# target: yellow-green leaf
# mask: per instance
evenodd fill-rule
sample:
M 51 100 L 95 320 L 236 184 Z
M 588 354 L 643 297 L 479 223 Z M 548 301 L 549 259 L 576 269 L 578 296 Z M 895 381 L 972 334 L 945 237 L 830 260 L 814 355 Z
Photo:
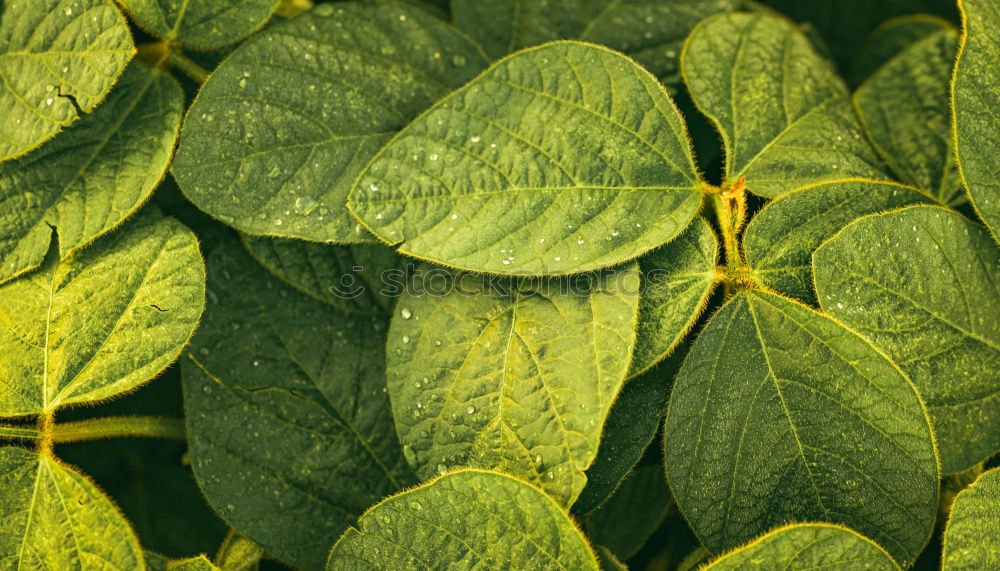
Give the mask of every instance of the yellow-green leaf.
M 899 567 L 887 552 L 869 539 L 846 527 L 823 523 L 803 523 L 789 525 L 775 529 L 743 546 L 709 563 L 703 569 L 712 571 L 741 570 L 749 568 L 762 571 L 789 571 L 819 569 L 835 569 L 839 570 L 862 569 L 874 571 L 899 571 Z
M 1000 482 L 1000 468 L 995 468 L 980 475 L 974 483 L 957 495 L 953 504 L 944 537 L 943 556 L 943 570 L 947 571 L 991 569 L 1000 567 Z
M 215 50 L 242 39 L 263 26 L 281 0 L 174 0 L 167 2 L 156 0 L 120 0 L 123 6 L 141 28 L 158 37 L 196 50 Z

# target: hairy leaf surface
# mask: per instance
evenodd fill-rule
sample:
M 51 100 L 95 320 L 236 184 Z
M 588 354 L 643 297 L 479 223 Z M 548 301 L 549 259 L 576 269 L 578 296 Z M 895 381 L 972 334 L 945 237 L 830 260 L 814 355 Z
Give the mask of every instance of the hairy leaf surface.
M 398 134 L 374 159 L 361 175 L 349 198 L 349 207 L 375 235 L 407 254 L 463 269 L 504 274 L 556 275 L 587 271 L 613 265 L 635 257 L 674 238 L 691 223 L 700 204 L 700 183 L 682 118 L 668 95 L 654 77 L 623 56 L 599 46 L 574 42 L 557 42 L 519 52 L 500 62 L 434 106 Z
M 707 324 L 692 347 L 674 385 L 666 420 L 665 465 L 674 498 L 702 543 L 715 553 L 736 547 L 771 528 L 792 521 L 822 520 L 849 526 L 880 542 L 904 566 L 912 562 L 926 543 L 936 518 L 938 490 L 938 469 L 929 420 L 917 394 L 905 375 L 869 342 L 824 315 L 776 295 L 749 290 L 736 295 Z
M 474 76 L 486 63 L 475 46 L 455 29 L 419 8 L 400 3 L 354 3 L 322 4 L 292 20 L 272 27 L 244 43 L 214 71 L 188 112 L 173 172 L 185 195 L 201 209 L 246 233 L 293 237 L 321 241 L 352 242 L 371 240 L 344 208 L 345 199 L 359 171 L 390 137 L 433 103 Z
M 280 282 L 254 263 L 238 243 L 220 243 L 209 259 L 209 296 L 204 320 L 191 345 L 191 354 L 182 361 L 186 416 L 192 468 L 210 504 L 229 524 L 287 563 L 308 568 L 321 567 L 331 544 L 368 506 L 412 481 L 394 432 L 384 383 L 386 317 L 349 316 Z
M 663 468 L 661 464 L 648 464 L 639 467 L 628 476 L 605 503 L 586 517 L 586 525 L 589 539 L 608 548 L 619 558 L 624 560 L 633 556 L 645 543 L 662 522 L 666 515 L 671 503 L 670 493 L 665 480 Z
M 857 569 L 894 571 L 901 569 L 886 551 L 869 539 L 848 528 L 824 523 L 803 523 L 789 525 L 773 530 L 745 545 L 709 563 L 704 569 L 716 571 L 737 570 L 750 568 L 766 570 L 815 569 Z
M 634 346 L 639 284 L 638 267 L 634 263 L 620 270 L 565 279 L 505 279 L 497 281 L 475 274 L 452 274 L 453 285 L 440 291 L 432 279 L 412 289 L 399 300 L 390 329 L 388 347 L 388 383 L 397 430 L 409 460 L 423 480 L 452 466 L 496 468 L 535 483 L 565 506 L 571 505 L 587 482 L 584 472 L 595 459 L 604 422 L 624 381 Z
M 16 157 L 34 149 L 79 118 L 80 112 L 90 112 L 100 103 L 125 68 L 134 51 L 130 32 L 124 17 L 109 0 L 7 0 L 2 7 L 0 22 L 0 118 L 0 161 Z
M 106 101 L 91 114 L 84 117 L 54 140 L 26 156 L 0 164 L 0 225 L 5 229 L 0 241 L 0 282 L 36 267 L 44 260 L 55 227 L 58 233 L 59 258 L 64 258 L 117 226 L 142 205 L 165 174 L 177 136 L 183 111 L 184 97 L 179 84 L 160 70 L 134 62 L 126 70 Z
M 219 568 L 212 563 L 205 555 L 177 560 L 172 560 L 162 555 L 150 551 L 146 551 L 144 556 L 147 569 L 150 571 L 219 571 Z
M 1000 468 L 995 468 L 980 475 L 972 485 L 958 494 L 953 504 L 944 537 L 943 560 L 943 571 L 974 570 L 1000 567 L 1000 553 L 996 550 L 1000 542 Z
M 926 401 L 934 423 L 944 473 L 960 472 L 1000 450 L 1000 319 L 1000 251 L 983 228 L 948 210 L 930 206 L 916 206 L 891 213 L 858 219 L 814 252 L 817 293 L 823 309 L 862 333 L 880 347 L 909 375 Z
M 1000 57 L 1000 42 L 996 33 L 1000 26 L 1000 5 L 992 0 L 959 0 L 962 9 L 964 29 L 952 87 L 953 122 L 960 173 L 972 203 L 996 240 L 1000 243 L 1000 161 L 996 160 L 1000 149 L 997 134 L 1000 130 L 1000 118 L 996 111 L 1000 106 L 1000 68 L 996 65 Z
M 334 546 L 326 567 L 328 571 L 459 568 L 466 569 L 599 570 L 597 560 L 586 540 L 566 513 L 548 496 L 529 484 L 501 473 L 467 469 L 452 472 L 412 490 L 385 500 L 369 509 L 360 519 L 357 528 L 350 528 Z
M 855 179 L 822 183 L 785 194 L 767 205 L 751 220 L 744 234 L 743 245 L 747 260 L 757 281 L 783 293 L 813 305 L 817 302 L 813 284 L 812 253 L 825 241 L 851 222 L 862 216 L 922 202 L 931 202 L 930 198 L 913 188 L 893 183 Z
M 748 190 L 762 197 L 773 197 L 787 190 L 826 180 L 847 177 L 885 178 L 878 157 L 865 139 L 850 104 L 847 90 L 831 64 L 815 52 L 804 34 L 790 22 L 771 14 L 718 14 L 699 24 L 688 38 L 682 58 L 684 77 L 696 105 L 719 129 L 726 151 L 725 179 L 731 183 L 745 176 Z
M 849 76 L 853 85 L 858 85 L 901 52 L 913 44 L 938 32 L 945 30 L 955 31 L 955 27 L 945 19 L 927 14 L 912 14 L 887 20 L 873 31 L 859 49 L 851 63 Z
M 159 0 L 119 0 L 140 27 L 155 36 L 196 50 L 215 50 L 242 39 L 264 25 L 281 0 L 177 0 L 166 2 Z
M 958 45 L 958 35 L 953 29 L 944 29 L 904 49 L 863 83 L 854 94 L 853 101 L 866 132 L 879 154 L 899 180 L 926 191 L 942 204 L 962 203 L 965 198 L 955 161 L 951 127 L 949 83 Z
M 177 357 L 195 329 L 204 304 L 205 273 L 195 236 L 178 222 L 147 211 L 119 231 L 105 237 L 68 260 L 58 261 L 52 255 L 39 270 L 0 286 L 0 417 L 47 413 L 67 404 L 95 402 L 134 388 L 156 375 Z
M 126 571 L 143 570 L 145 566 L 139 542 L 127 521 L 112 502 L 83 475 L 51 457 L 16 447 L 2 447 L 0 451 L 0 528 L 0 564 L 6 569 L 101 569 L 109 571 Z

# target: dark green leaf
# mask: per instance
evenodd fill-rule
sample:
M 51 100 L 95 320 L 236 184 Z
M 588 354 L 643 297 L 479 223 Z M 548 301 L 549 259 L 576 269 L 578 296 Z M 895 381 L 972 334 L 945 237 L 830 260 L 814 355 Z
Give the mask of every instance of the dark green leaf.
M 848 76 L 852 85 L 858 85 L 886 63 L 909 46 L 937 32 L 944 30 L 956 30 L 951 23 L 939 17 L 927 14 L 912 14 L 891 19 L 883 23 L 871 33 L 858 50 L 849 67 L 850 72 Z
M 991 569 L 1000 567 L 1000 551 L 996 550 L 1000 542 L 1000 468 L 995 468 L 982 474 L 972 485 L 957 496 L 952 507 L 944 537 L 943 559 L 942 566 L 944 571 Z
M 124 7 L 140 27 L 159 38 L 198 50 L 214 50 L 235 42 L 249 35 L 264 24 L 281 0 L 175 0 L 168 2 L 157 0 L 119 0 Z
M 586 523 L 589 539 L 608 548 L 619 558 L 623 560 L 630 558 L 639 550 L 664 519 L 671 504 L 670 494 L 661 464 L 648 464 L 639 467 L 623 481 L 612 496 L 602 505 L 587 516 Z

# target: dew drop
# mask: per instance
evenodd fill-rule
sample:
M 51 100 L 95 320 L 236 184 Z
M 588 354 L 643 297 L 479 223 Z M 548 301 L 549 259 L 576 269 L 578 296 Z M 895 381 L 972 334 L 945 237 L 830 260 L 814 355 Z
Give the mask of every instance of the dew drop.
M 444 464 L 438 464 L 437 467 L 437 473 L 440 475 L 444 475 L 447 471 L 448 467 Z
M 435 161 L 438 159 L 438 155 L 436 154 L 432 154 L 428 157 L 431 161 Z
M 468 414 L 474 414 L 475 412 L 475 408 L 474 406 L 470 406 L 466 409 Z
M 410 337 L 406 335 L 402 336 L 401 340 L 403 344 L 408 344 L 410 340 Z
M 480 137 L 478 136 L 473 136 L 469 138 L 472 143 L 477 143 L 480 141 Z
M 275 226 L 279 226 L 283 224 L 283 223 L 282 219 L 279 218 L 274 220 L 274 224 Z
M 409 319 L 412 317 L 412 313 L 409 309 L 405 308 L 401 309 L 400 314 L 403 319 Z

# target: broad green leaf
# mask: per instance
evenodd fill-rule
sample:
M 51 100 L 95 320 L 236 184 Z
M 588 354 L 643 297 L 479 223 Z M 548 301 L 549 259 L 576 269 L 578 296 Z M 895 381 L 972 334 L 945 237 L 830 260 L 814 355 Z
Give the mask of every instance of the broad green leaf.
M 766 571 L 820 569 L 836 569 L 845 570 L 856 569 L 898 571 L 900 567 L 884 549 L 869 539 L 846 527 L 824 523 L 798 523 L 777 528 L 741 547 L 709 563 L 702 569 L 715 571 L 736 570 L 751 568 Z
M 205 555 L 183 559 L 173 560 L 154 552 L 146 551 L 144 555 L 146 566 L 149 571 L 219 571 L 219 567 L 215 566 Z
M 178 222 L 148 210 L 117 232 L 108 235 L 66 261 L 58 261 L 51 255 L 39 270 L 0 286 L 0 417 L 48 413 L 68 404 L 96 402 L 135 388 L 160 372 L 178 356 L 195 329 L 202 311 L 205 282 L 204 268 L 195 236 Z
M 543 3 L 533 0 L 453 0 L 452 7 L 455 24 L 481 43 L 488 54 L 495 59 L 521 49 L 560 39 L 576 39 L 600 44 L 625 53 L 658 77 L 676 82 L 679 70 L 678 58 L 685 37 L 700 20 L 716 13 L 734 10 L 738 3 L 731 0 L 674 0 L 667 2 L 652 0 L 618 0 L 607 2 L 596 2 L 592 0 L 551 0 Z
M 773 197 L 787 190 L 826 180 L 847 177 L 885 178 L 878 157 L 866 140 L 851 107 L 846 87 L 830 63 L 816 54 L 805 35 L 789 22 L 772 14 L 718 14 L 700 23 L 688 38 L 681 58 L 684 77 L 696 105 L 719 129 L 726 151 L 725 180 L 731 183 L 745 176 L 748 190 L 762 197 Z
M 713 230 L 704 219 L 699 218 L 683 233 L 669 243 L 645 255 L 638 261 L 644 280 L 641 293 L 636 347 L 630 367 L 629 377 L 634 377 L 646 371 L 671 353 L 688 332 L 705 307 L 715 284 L 718 253 L 718 241 Z
M 59 257 L 64 259 L 99 236 L 115 228 L 142 205 L 165 174 L 177 136 L 183 111 L 184 99 L 180 85 L 162 71 L 134 62 L 126 70 L 106 101 L 90 115 L 85 116 L 54 140 L 26 156 L 0 164 L 0 225 L 5 229 L 0 242 L 0 282 L 36 267 L 44 260 L 55 227 L 58 234 Z
M 0 161 L 16 157 L 34 149 L 79 118 L 81 112 L 89 113 L 102 101 L 135 52 L 126 20 L 110 0 L 7 0 L 0 8 L 0 110 Z
M 586 517 L 586 527 L 590 540 L 610 549 L 619 559 L 629 559 L 643 546 L 655 530 L 659 527 L 666 515 L 671 503 L 670 494 L 661 464 L 648 464 L 639 467 L 628 476 L 606 502 Z
M 216 564 L 224 571 L 257 571 L 260 566 L 260 561 L 266 554 L 263 549 L 253 541 L 231 529 L 230 532 L 219 547 L 215 560 Z
M 565 569 L 598 571 L 599 567 L 594 553 L 570 517 L 548 496 L 529 484 L 501 473 L 466 469 L 452 472 L 419 487 L 380 502 L 361 515 L 357 528 L 350 528 L 335 545 L 326 566 L 327 571 L 437 569 L 515 569 L 548 570 Z
M 945 19 L 930 14 L 912 14 L 893 18 L 884 22 L 870 34 L 858 50 L 849 67 L 849 76 L 851 85 L 859 85 L 887 62 L 913 44 L 942 30 L 955 30 L 954 26 Z
M 666 420 L 665 465 L 675 500 L 701 541 L 713 554 L 733 548 L 774 527 L 792 521 L 820 520 L 846 525 L 876 540 L 903 565 L 911 564 L 928 540 L 937 512 L 938 468 L 928 416 L 914 388 L 900 370 L 865 339 L 810 308 L 772 294 L 750 290 L 737 294 L 709 321 L 693 345 L 674 384 Z
M 372 240 L 344 208 L 346 197 L 358 173 L 394 134 L 437 100 L 475 76 L 486 64 L 474 45 L 452 27 L 419 8 L 399 3 L 346 3 L 322 4 L 293 19 L 269 28 L 241 45 L 215 70 L 200 91 L 187 116 L 172 171 L 185 195 L 201 209 L 248 234 L 294 237 L 320 241 L 353 242 Z
M 937 436 L 943 471 L 948 474 L 964 470 L 1000 450 L 1000 318 L 1000 251 L 983 228 L 953 212 L 934 206 L 916 206 L 887 214 L 866 217 L 853 222 L 813 254 L 818 297 L 822 308 L 879 345 L 908 374 L 927 402 Z
M 910 187 L 892 183 L 856 179 L 822 183 L 785 194 L 767 205 L 751 220 L 744 234 L 743 245 L 747 261 L 756 280 L 782 293 L 812 304 L 817 302 L 814 290 L 811 257 L 814 250 L 849 223 L 862 216 L 922 202 L 931 202 L 930 198 Z
M 345 312 L 370 315 L 385 314 L 390 311 L 398 294 L 397 288 L 403 285 L 403 258 L 385 246 L 378 244 L 364 244 L 341 246 L 277 238 L 256 237 L 243 235 L 243 241 L 252 256 L 272 273 L 296 289 Z
M 1000 4 L 992 0 L 958 0 L 963 14 L 964 29 L 952 86 L 953 124 L 959 170 L 972 203 L 996 240 L 1000 242 L 1000 165 L 997 158 L 1000 148 L 997 135 L 1000 130 L 1000 119 L 995 112 L 1000 106 L 1000 69 L 996 66 L 1000 57 L 1000 42 L 996 33 L 1000 26 Z
M 535 483 L 565 506 L 571 505 L 586 484 L 585 471 L 596 457 L 603 425 L 626 377 L 627 368 L 634 347 L 639 284 L 638 266 L 631 264 L 622 269 L 564 279 L 495 279 L 473 274 L 451 274 L 427 271 L 425 281 L 415 282 L 399 300 L 390 327 L 388 346 L 388 385 L 396 427 L 408 459 L 423 480 L 454 466 L 496 468 Z
M 943 559 L 943 571 L 974 570 L 1000 567 L 1000 551 L 996 550 L 1000 542 L 1000 467 L 984 473 L 968 488 L 960 493 L 955 499 L 944 536 Z
M 592 547 L 599 563 L 599 568 L 603 571 L 628 571 L 628 567 L 611 552 L 607 547 L 596 545 Z
M 386 317 L 349 316 L 285 285 L 254 263 L 238 243 L 221 243 L 209 258 L 209 293 L 205 317 L 182 364 L 185 404 L 191 462 L 197 479 L 210 504 L 225 521 L 286 563 L 305 568 L 320 568 L 331 545 L 365 508 L 413 481 L 395 435 L 384 381 Z
M 54 570 L 71 569 L 94 569 L 132 571 L 145 569 L 142 551 L 132 529 L 113 503 L 82 474 L 60 463 L 48 454 L 42 455 L 21 448 L 3 447 L 0 451 L 0 528 L 0 564 L 6 569 Z
M 958 42 L 958 34 L 950 29 L 944 29 L 905 48 L 864 82 L 853 95 L 853 102 L 866 133 L 880 155 L 899 180 L 926 191 L 942 204 L 961 203 L 965 198 L 955 161 L 950 125 L 950 79 Z
M 348 200 L 349 208 L 381 239 L 399 247 L 400 252 L 462 269 L 507 274 L 553 275 L 589 271 L 629 260 L 671 240 L 691 223 L 699 206 L 701 186 L 682 119 L 673 102 L 654 77 L 620 54 L 594 45 L 571 42 L 559 42 L 525 50 L 503 60 L 426 111 L 385 146 L 362 173 Z
M 122 5 L 139 27 L 157 37 L 197 50 L 216 50 L 244 38 L 264 25 L 281 0 L 174 0 L 167 2 L 156 0 L 120 0 Z

